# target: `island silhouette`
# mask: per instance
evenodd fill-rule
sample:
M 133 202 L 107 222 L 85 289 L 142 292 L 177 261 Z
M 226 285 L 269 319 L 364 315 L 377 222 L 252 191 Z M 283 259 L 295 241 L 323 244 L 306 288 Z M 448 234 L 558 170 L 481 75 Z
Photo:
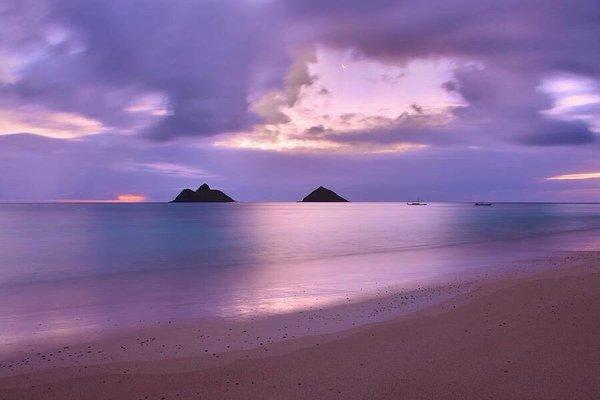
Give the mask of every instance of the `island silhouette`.
M 208 184 L 204 183 L 195 191 L 188 188 L 182 190 L 178 196 L 170 202 L 235 202 L 235 200 L 230 197 L 226 194 L 219 190 L 211 189 Z
M 195 191 L 188 188 L 182 190 L 171 203 L 186 202 L 237 202 L 222 191 L 215 189 L 211 189 L 208 184 L 204 183 Z M 348 201 L 333 191 L 322 186 L 320 186 L 314 190 L 299 202 L 348 202 Z
M 324 187 L 320 186 L 301 200 L 301 202 L 348 202 L 348 201 L 333 191 Z

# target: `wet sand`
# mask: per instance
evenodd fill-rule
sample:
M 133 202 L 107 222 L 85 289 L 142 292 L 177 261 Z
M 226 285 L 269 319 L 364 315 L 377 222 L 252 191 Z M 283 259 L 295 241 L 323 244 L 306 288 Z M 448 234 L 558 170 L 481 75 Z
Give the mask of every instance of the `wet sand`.
M 484 398 L 591 399 L 600 396 L 600 252 L 577 252 L 546 259 L 527 262 L 464 282 L 458 281 L 442 287 L 419 289 L 410 293 L 383 292 L 374 299 L 363 301 L 348 299 L 347 305 L 244 323 L 210 324 L 182 327 L 164 327 L 120 334 L 100 341 L 75 344 L 29 354 L 15 354 L 0 363 L 0 399 L 220 399 L 309 399 L 424 399 L 433 398 L 480 399 Z M 421 298 L 433 304 L 426 308 L 415 307 Z

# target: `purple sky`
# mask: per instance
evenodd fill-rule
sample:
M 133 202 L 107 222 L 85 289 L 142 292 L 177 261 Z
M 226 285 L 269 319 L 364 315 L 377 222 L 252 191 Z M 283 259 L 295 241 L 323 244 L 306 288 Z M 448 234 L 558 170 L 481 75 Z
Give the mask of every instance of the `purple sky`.
M 184 187 L 196 188 L 204 181 L 243 201 L 283 201 L 299 199 L 318 185 L 328 186 L 351 200 L 393 201 L 420 198 L 432 201 L 600 201 L 600 5 L 595 1 L 493 1 L 287 0 L 170 0 L 5 0 L 0 3 L 0 201 L 111 200 L 127 194 L 153 201 L 168 201 Z

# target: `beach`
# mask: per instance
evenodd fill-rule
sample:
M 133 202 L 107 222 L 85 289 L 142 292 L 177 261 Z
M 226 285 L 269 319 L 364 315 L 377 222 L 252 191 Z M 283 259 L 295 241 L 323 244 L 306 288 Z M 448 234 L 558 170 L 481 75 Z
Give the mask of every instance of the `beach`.
M 458 1 L 162 0 L 148 1 L 0 0 L 0 400 L 443 400 L 600 400 L 600 12 L 599 1 Z
M 1 366 L 0 398 L 5 399 L 192 399 L 314 398 L 331 399 L 403 398 L 408 399 L 442 398 L 479 399 L 483 398 L 590 399 L 600 396 L 600 313 L 600 251 L 580 251 L 557 254 L 543 259 L 524 260 L 465 281 L 407 292 L 383 292 L 373 298 L 337 306 L 247 322 L 176 326 L 116 333 L 112 337 L 93 342 L 80 343 L 14 358 Z M 359 321 L 355 327 L 341 325 L 326 334 L 312 334 L 308 328 L 346 319 Z M 402 309 L 419 299 L 431 304 L 408 312 Z M 385 319 L 370 323 L 365 315 L 375 315 L 389 311 Z M 245 342 L 244 349 L 227 351 L 229 347 Z

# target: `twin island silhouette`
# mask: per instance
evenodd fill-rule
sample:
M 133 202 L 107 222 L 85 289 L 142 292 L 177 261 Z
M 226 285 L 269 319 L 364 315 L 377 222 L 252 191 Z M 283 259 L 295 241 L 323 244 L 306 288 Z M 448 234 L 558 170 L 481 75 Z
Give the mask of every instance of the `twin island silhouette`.
M 202 203 L 207 202 L 222 202 L 220 203 L 237 202 L 222 191 L 210 188 L 208 184 L 204 183 L 195 191 L 187 188 L 181 191 L 179 195 L 174 200 L 170 201 L 174 203 L 183 202 L 198 202 Z M 348 202 L 348 201 L 333 191 L 324 187 L 320 186 L 319 187 L 303 198 L 300 202 Z

